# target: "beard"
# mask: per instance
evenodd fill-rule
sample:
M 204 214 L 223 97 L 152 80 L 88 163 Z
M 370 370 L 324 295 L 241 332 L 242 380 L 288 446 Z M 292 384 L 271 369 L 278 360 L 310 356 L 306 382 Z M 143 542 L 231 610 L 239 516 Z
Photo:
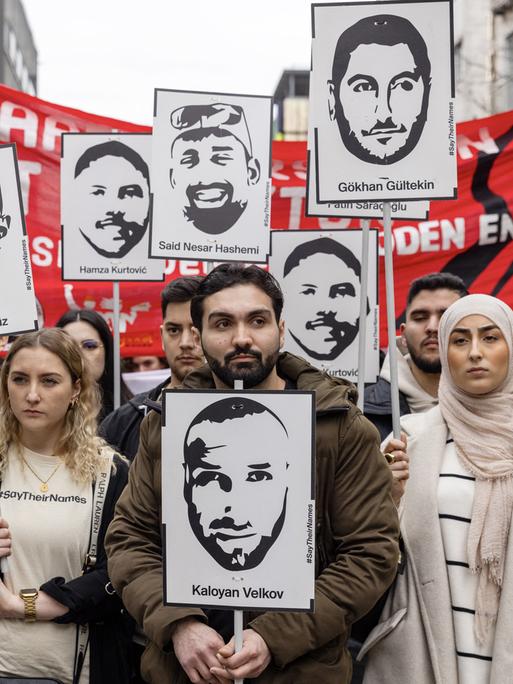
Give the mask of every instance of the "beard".
M 281 532 L 285 521 L 288 489 L 284 496 L 283 506 L 279 517 L 274 525 L 270 536 L 262 536 L 257 546 L 252 550 L 245 550 L 241 547 L 236 547 L 230 552 L 226 551 L 218 544 L 214 529 L 209 529 L 210 533 L 207 537 L 200 523 L 200 515 L 187 494 L 186 499 L 188 503 L 188 516 L 191 527 L 197 539 L 215 561 L 222 567 L 227 570 L 239 571 L 252 569 L 260 565 L 269 550 L 273 545 Z M 224 518 L 225 522 L 221 521 L 215 526 L 216 520 L 211 527 L 222 527 L 228 529 L 234 525 L 229 524 L 229 520 Z
M 261 384 L 270 374 L 276 365 L 279 354 L 279 346 L 270 354 L 264 359 L 261 353 L 257 351 L 237 348 L 225 356 L 222 363 L 213 357 L 209 355 L 207 351 L 203 349 L 204 355 L 211 370 L 223 383 L 229 387 L 233 387 L 235 380 L 242 380 L 244 389 L 250 389 Z M 236 356 L 241 354 L 254 356 L 255 361 L 240 362 L 233 370 L 229 365 L 231 360 Z
M 101 221 L 95 222 L 95 230 L 102 231 L 107 227 L 114 226 L 119 227 L 118 236 L 116 239 L 115 244 L 120 246 L 113 249 L 106 249 L 95 242 L 80 228 L 80 232 L 91 247 L 100 255 L 109 258 L 122 258 L 128 254 L 141 240 L 145 234 L 148 223 L 148 217 L 145 218 L 143 224 L 133 221 L 126 221 L 121 214 L 117 213 L 112 216 L 112 221 L 108 223 Z
M 301 349 L 313 359 L 320 361 L 333 361 L 347 348 L 353 343 L 358 334 L 359 326 L 358 321 L 354 324 L 347 321 L 341 322 L 337 321 L 332 314 L 327 314 L 323 316 L 324 322 L 323 326 L 329 333 L 332 341 L 324 342 L 325 349 L 312 349 L 308 347 L 306 341 L 302 341 L 289 328 L 289 332 L 291 336 Z M 309 329 L 313 329 L 312 322 L 308 321 L 305 327 Z
M 385 144 L 383 147 L 385 154 L 380 156 L 367 149 L 357 137 L 345 115 L 343 108 L 338 98 L 336 99 L 335 108 L 335 116 L 342 141 L 348 151 L 362 161 L 374 164 L 385 165 L 392 164 L 405 158 L 416 146 L 422 134 L 426 120 L 430 87 L 426 85 L 424 93 L 421 110 L 411 127 L 409 134 L 399 149 L 387 154 Z M 395 125 L 393 121 L 387 119 L 387 124 Z
M 238 220 L 245 210 L 247 205 L 247 201 L 237 200 L 233 200 L 233 187 L 229 182 L 206 185 L 201 184 L 187 187 L 186 195 L 190 205 L 184 207 L 184 215 L 187 220 L 193 223 L 194 226 L 203 232 L 208 234 L 215 235 L 223 233 L 230 229 Z M 201 191 L 213 187 L 224 190 L 226 197 L 226 201 L 222 206 L 204 207 L 198 207 L 196 203 L 196 194 Z
M 441 363 L 439 358 L 431 360 L 424 358 L 421 354 L 417 354 L 413 348 L 411 348 L 407 340 L 406 341 L 408 351 L 410 355 L 411 361 L 422 371 L 428 374 L 440 374 L 442 369 L 441 367 Z

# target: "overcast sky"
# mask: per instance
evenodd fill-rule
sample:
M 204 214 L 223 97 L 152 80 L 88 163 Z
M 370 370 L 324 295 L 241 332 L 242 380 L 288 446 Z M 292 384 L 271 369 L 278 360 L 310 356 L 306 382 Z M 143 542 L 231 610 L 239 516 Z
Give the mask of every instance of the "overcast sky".
M 156 87 L 272 95 L 283 68 L 308 68 L 310 60 L 310 0 L 144 0 L 84 0 L 78 3 L 67 0 L 23 0 L 38 51 L 38 96 L 44 99 L 90 112 L 148 125 L 152 123 L 153 90 Z

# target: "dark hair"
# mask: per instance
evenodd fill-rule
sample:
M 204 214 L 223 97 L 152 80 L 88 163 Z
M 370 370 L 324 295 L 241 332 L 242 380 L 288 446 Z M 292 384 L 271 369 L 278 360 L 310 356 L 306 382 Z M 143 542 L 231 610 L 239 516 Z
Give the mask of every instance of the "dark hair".
M 386 46 L 391 46 L 402 43 L 406 44 L 411 52 L 427 90 L 430 85 L 431 64 L 428 56 L 426 44 L 423 37 L 412 23 L 405 18 L 400 16 L 383 14 L 363 18 L 347 29 L 340 36 L 336 46 L 332 69 L 332 80 L 338 93 L 341 81 L 347 70 L 352 52 L 360 45 L 376 44 Z
M 167 305 L 175 303 L 182 303 L 190 301 L 195 296 L 198 291 L 199 286 L 203 279 L 203 276 L 187 276 L 177 278 L 166 284 L 161 293 L 161 304 L 162 316 L 164 319 L 166 315 Z
M 188 465 L 191 472 L 200 465 L 202 460 L 209 454 L 209 447 L 199 436 L 190 444 L 188 443 L 189 435 L 193 427 L 204 422 L 219 423 L 256 414 L 269 413 L 281 426 L 288 437 L 288 432 L 281 419 L 270 409 L 259 402 L 246 397 L 235 396 L 217 401 L 207 406 L 198 413 L 189 425 L 184 440 L 184 460 Z
M 114 409 L 114 379 L 113 338 L 110 329 L 106 321 L 100 313 L 89 309 L 82 309 L 78 310 L 70 310 L 64 313 L 59 319 L 54 327 L 62 328 L 71 323 L 78 321 L 84 321 L 93 327 L 99 335 L 105 351 L 105 365 L 103 373 L 98 382 L 102 393 L 102 409 L 100 413 L 100 420 Z M 122 382 L 121 389 L 122 393 L 128 391 Z
M 271 299 L 276 321 L 279 322 L 283 306 L 283 295 L 277 280 L 268 272 L 254 265 L 247 266 L 239 263 L 222 263 L 213 269 L 203 280 L 199 287 L 198 292 L 191 301 L 191 315 L 194 326 L 201 331 L 202 329 L 203 303 L 206 298 L 224 289 L 239 285 L 254 285 L 265 293 Z
M 461 298 L 469 294 L 464 282 L 459 276 L 446 272 L 433 272 L 420 277 L 411 282 L 407 297 L 407 301 L 406 308 L 410 306 L 413 300 L 419 293 L 424 290 L 432 291 L 440 289 L 448 289 L 458 293 Z
M 106 156 L 122 157 L 132 165 L 136 170 L 140 172 L 149 184 L 149 171 L 148 166 L 138 152 L 119 141 L 115 140 L 95 145 L 85 150 L 76 163 L 74 177 L 76 178 L 92 163 Z
M 361 264 L 355 256 L 347 247 L 332 239 L 325 237 L 305 242 L 300 244 L 294 248 L 285 261 L 283 276 L 286 277 L 291 270 L 298 266 L 301 261 L 317 253 L 331 254 L 342 260 L 357 276 L 360 280 L 361 274 Z

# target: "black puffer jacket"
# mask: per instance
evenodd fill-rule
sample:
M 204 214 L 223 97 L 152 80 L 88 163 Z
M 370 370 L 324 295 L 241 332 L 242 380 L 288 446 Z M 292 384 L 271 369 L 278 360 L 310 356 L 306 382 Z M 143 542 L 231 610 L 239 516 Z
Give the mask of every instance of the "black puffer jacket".
M 392 431 L 392 415 L 391 392 L 391 386 L 389 382 L 380 376 L 376 383 L 367 387 L 364 394 L 364 414 L 374 425 L 378 429 L 382 442 Z M 399 392 L 400 415 L 410 414 L 411 411 L 405 394 Z
M 111 446 L 132 461 L 136 454 L 139 444 L 139 434 L 141 422 L 148 412 L 158 400 L 162 391 L 171 382 L 169 377 L 164 382 L 147 392 L 140 393 L 116 410 L 112 411 L 100 424 L 99 433 Z

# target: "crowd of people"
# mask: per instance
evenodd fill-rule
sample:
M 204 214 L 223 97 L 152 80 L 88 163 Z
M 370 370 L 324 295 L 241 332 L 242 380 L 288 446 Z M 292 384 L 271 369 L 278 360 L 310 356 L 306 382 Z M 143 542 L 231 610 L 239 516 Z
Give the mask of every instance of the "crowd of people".
M 468 293 L 462 280 L 448 273 L 431 273 L 412 282 L 397 344 L 401 417 L 401 439 L 392 438 L 390 359 L 385 357 L 377 383 L 366 388 L 363 414 L 357 407 L 354 385 L 323 372 L 284 350 L 283 294 L 273 276 L 258 267 L 232 263 L 219 265 L 205 277 L 181 277 L 167 284 L 161 294 L 163 359 L 140 359 L 141 370 L 170 368 L 167 378 L 152 389 L 133 396 L 123 387 L 121 407 L 113 411 L 113 343 L 108 325 L 96 311 L 68 311 L 54 327 L 20 335 L 12 343 L 0 370 L 0 681 L 51 681 L 67 684 L 131 683 L 225 684 L 239 678 L 264 684 L 389 684 L 503 684 L 511 679 L 513 545 L 508 544 L 513 504 L 513 311 L 496 297 Z M 315 391 L 316 467 L 315 612 L 244 612 L 243 646 L 236 652 L 232 612 L 163 604 L 161 401 L 163 389 L 232 389 L 235 380 L 243 380 L 245 389 Z

